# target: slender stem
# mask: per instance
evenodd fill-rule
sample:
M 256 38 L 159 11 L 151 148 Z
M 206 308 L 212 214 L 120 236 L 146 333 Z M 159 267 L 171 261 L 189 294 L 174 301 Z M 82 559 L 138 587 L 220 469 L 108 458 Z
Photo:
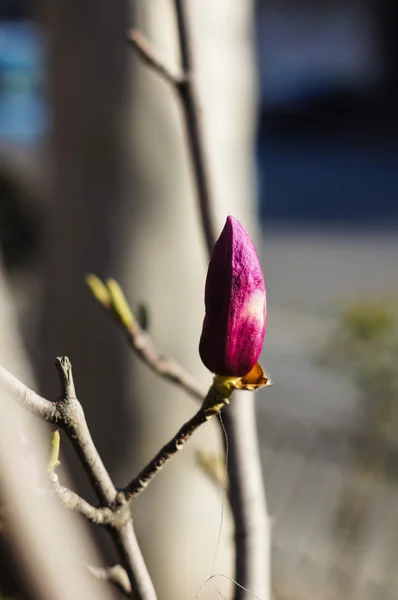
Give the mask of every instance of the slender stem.
M 109 507 L 114 507 L 117 494 L 117 491 L 96 449 L 86 422 L 82 406 L 76 397 L 70 361 L 67 357 L 57 358 L 56 363 L 63 391 L 63 398 L 60 403 L 60 410 L 64 413 L 67 420 L 64 429 L 69 436 L 97 493 L 99 500 Z M 119 528 L 108 526 L 121 555 L 133 589 L 140 600 L 156 600 L 157 596 L 143 558 L 134 530 L 131 515 L 126 523 Z
M 132 598 L 132 591 L 130 582 L 126 571 L 121 565 L 117 564 L 110 567 L 96 567 L 89 565 L 86 565 L 90 573 L 96 578 L 107 582 L 115 586 L 125 597 Z
M 178 34 L 178 42 L 180 51 L 182 67 L 182 73 L 174 73 L 156 53 L 148 41 L 140 32 L 130 31 L 127 36 L 128 43 L 146 64 L 171 84 L 176 90 L 180 99 L 187 131 L 187 139 L 198 201 L 200 210 L 200 216 L 207 250 L 210 255 L 216 240 L 215 226 L 212 215 L 212 200 L 210 186 L 210 178 L 204 148 L 203 132 L 200 122 L 200 112 L 198 99 L 193 76 L 193 68 L 191 38 L 184 0 L 174 0 Z
M 187 139 L 189 146 L 189 152 L 192 163 L 203 231 L 205 238 L 207 250 L 210 256 L 216 240 L 216 232 L 212 212 L 212 204 L 214 207 L 210 185 L 210 178 L 204 146 L 203 131 L 201 125 L 199 103 L 194 80 L 191 38 L 185 0 L 174 0 L 177 24 L 179 45 L 184 78 L 179 85 L 178 89 L 180 95 L 187 133 Z
M 172 68 L 165 64 L 165 62 L 159 57 L 149 41 L 143 34 L 133 29 L 127 33 L 127 41 L 136 52 L 139 57 L 150 67 L 172 85 L 176 87 L 181 83 L 184 77 L 183 73 L 173 72 Z
M 60 417 L 56 404 L 43 398 L 30 389 L 5 369 L 4 367 L 0 366 L 0 379 L 2 388 L 10 394 L 10 396 L 14 398 L 17 403 L 31 412 L 39 416 L 46 421 L 53 424 L 57 423 Z
M 120 530 L 110 529 L 116 545 L 122 558 L 123 564 L 127 572 L 135 594 L 139 599 L 152 600 L 156 600 L 157 597 L 140 548 L 135 532 L 131 518 Z
M 111 506 L 116 494 L 116 489 L 102 460 L 96 448 L 87 424 L 82 406 L 76 396 L 72 373 L 72 368 L 68 357 L 57 357 L 55 364 L 57 369 L 61 384 L 63 396 L 58 402 L 59 410 L 63 418 L 63 428 L 70 439 L 101 502 Z
M 101 507 L 99 508 L 92 505 L 73 491 L 67 488 L 60 483 L 57 473 L 53 472 L 48 475 L 55 493 L 56 493 L 64 507 L 80 514 L 96 525 L 112 525 L 116 527 L 120 526 L 123 522 L 121 515 L 113 511 L 107 507 Z M 124 516 L 124 521 L 126 521 L 126 512 Z
M 185 74 L 191 74 L 193 66 L 191 39 L 185 3 L 184 0 L 174 0 L 174 4 L 176 15 L 178 33 L 178 37 L 182 67 Z
M 173 438 L 166 444 L 159 451 L 153 458 L 128 485 L 122 492 L 124 499 L 129 500 L 135 497 L 144 490 L 156 475 L 162 470 L 164 466 L 176 453 L 182 449 L 184 445 L 196 430 L 209 419 L 201 409 L 188 421 L 184 424 Z
M 80 459 L 97 494 L 99 501 L 104 505 L 103 509 L 97 509 L 59 483 L 54 472 L 50 477 L 62 501 L 94 522 L 104 523 L 108 520 L 107 526 L 115 541 L 123 561 L 132 588 L 138 600 L 158 600 L 138 544 L 133 526 L 132 519 L 127 506 L 119 505 L 115 507 L 117 491 L 96 449 L 86 422 L 83 409 L 76 396 L 69 358 L 63 357 L 56 360 L 57 369 L 60 377 L 63 394 L 59 400 L 52 402 L 43 398 L 28 388 L 0 365 L 0 380 L 1 388 L 8 392 L 20 405 L 48 422 L 56 424 L 65 431 L 73 444 Z M 110 519 L 110 513 L 113 508 L 114 516 Z
M 202 401 L 205 395 L 203 388 L 198 383 L 191 374 L 172 358 L 165 355 L 157 349 L 148 333 L 143 330 L 135 320 L 133 327 L 125 332 L 128 342 L 131 347 L 144 362 L 158 375 L 172 382 L 177 384 L 196 400 Z
M 200 408 L 194 416 L 182 426 L 172 439 L 162 447 L 159 451 L 131 482 L 122 490 L 118 493 L 118 500 L 122 502 L 130 501 L 146 488 L 151 481 L 163 468 L 166 463 L 178 452 L 183 448 L 185 444 L 193 434 L 199 427 L 221 411 L 224 406 L 229 403 L 229 396 L 227 397 L 213 384 L 210 388 Z
M 228 437 L 228 468 L 229 498 L 235 525 L 235 580 L 244 587 L 236 586 L 234 600 L 251 600 L 252 593 L 263 600 L 269 600 L 270 596 L 269 582 L 270 578 L 269 568 L 270 562 L 270 528 L 260 462 L 258 458 L 258 441 L 256 429 L 254 396 L 239 391 L 234 398 L 234 404 L 229 411 L 223 412 L 223 421 Z M 245 588 L 249 589 L 251 593 L 247 592 Z
M 178 385 L 194 398 L 202 402 L 206 393 L 190 373 L 172 358 L 167 356 L 156 347 L 151 337 L 140 325 L 138 321 L 134 316 L 122 289 L 115 280 L 102 281 L 96 276 L 91 274 L 86 277 L 86 282 L 95 299 L 99 302 L 108 315 L 115 320 L 123 332 L 131 348 L 144 363 L 156 374 Z

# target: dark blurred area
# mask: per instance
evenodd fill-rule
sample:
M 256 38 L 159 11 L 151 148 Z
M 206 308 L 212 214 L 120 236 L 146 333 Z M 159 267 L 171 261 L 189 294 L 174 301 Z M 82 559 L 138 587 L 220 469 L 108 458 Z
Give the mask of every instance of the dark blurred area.
M 258 168 L 259 210 L 263 223 L 304 224 L 393 225 L 398 219 L 398 172 L 396 165 L 398 154 L 398 48 L 397 33 L 398 9 L 393 0 L 344 0 L 316 2 L 286 0 L 282 2 L 257 0 L 255 19 L 259 70 L 260 100 L 256 155 Z M 35 219 L 35 201 L 21 202 L 16 198 L 27 194 L 20 184 L 24 180 L 11 169 L 19 164 L 31 190 L 30 179 L 33 173 L 42 167 L 39 156 L 50 118 L 50 110 L 45 98 L 44 61 L 45 33 L 32 16 L 37 14 L 36 5 L 26 0 L 4 0 L 0 5 L 0 144 L 2 200 L 0 210 L 1 239 L 7 262 L 20 261 L 26 248 L 28 257 L 38 242 L 38 224 Z
M 394 1 L 351 0 L 314 2 L 302 0 L 292 1 L 258 1 L 256 22 L 261 94 L 261 108 L 257 147 L 259 171 L 261 216 L 264 221 L 369 224 L 389 224 L 398 217 L 398 171 L 396 167 L 398 152 L 398 39 L 397 35 L 398 7 Z
M 42 176 L 43 166 L 41 159 L 41 152 L 49 122 L 49 109 L 45 95 L 45 37 L 41 27 L 33 18 L 37 14 L 34 3 L 23 0 L 2 0 L 0 4 L 0 238 L 6 266 L 14 267 L 30 261 L 36 256 L 40 243 L 40 233 L 39 214 L 42 203 L 43 188 L 39 181 Z

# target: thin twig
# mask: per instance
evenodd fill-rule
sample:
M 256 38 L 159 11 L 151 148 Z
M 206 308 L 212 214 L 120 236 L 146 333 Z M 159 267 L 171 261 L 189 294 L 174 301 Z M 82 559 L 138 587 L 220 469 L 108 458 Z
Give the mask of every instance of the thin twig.
M 177 88 L 182 82 L 184 78 L 183 73 L 177 71 L 173 72 L 173 69 L 166 65 L 164 61 L 157 55 L 149 40 L 141 33 L 136 30 L 132 29 L 127 32 L 127 40 L 129 44 L 135 51 L 140 58 L 152 69 L 165 79 L 168 83 Z
M 173 0 L 177 19 L 178 38 L 182 67 L 182 73 L 174 73 L 157 54 L 149 42 L 141 33 L 134 30 L 128 32 L 127 39 L 133 49 L 147 65 L 173 85 L 180 99 L 187 131 L 187 138 L 198 200 L 200 207 L 200 214 L 207 250 L 210 255 L 216 240 L 215 228 L 211 211 L 212 201 L 210 189 L 210 179 L 204 147 L 202 129 L 200 125 L 200 109 L 194 81 L 192 75 L 193 69 L 191 39 L 184 0 Z
M 229 396 L 227 397 L 213 384 L 205 398 L 201 407 L 195 415 L 181 427 L 174 437 L 166 444 L 163 447 L 141 471 L 126 487 L 118 493 L 118 500 L 124 502 L 129 501 L 145 489 L 152 480 L 163 468 L 166 463 L 179 451 L 183 448 L 185 444 L 199 427 L 221 411 L 224 406 L 229 403 Z
M 90 573 L 96 578 L 101 580 L 106 581 L 113 585 L 127 597 L 130 598 L 132 597 L 132 590 L 130 582 L 126 570 L 120 565 L 119 564 L 109 567 L 96 567 L 89 565 L 86 565 Z
M 77 510 L 95 522 L 99 517 L 92 509 L 101 511 L 105 520 L 109 515 L 108 510 L 115 510 L 114 522 L 106 524 L 119 551 L 134 593 L 139 600 L 156 600 L 157 596 L 140 550 L 127 506 L 115 505 L 117 491 L 95 446 L 86 422 L 83 409 L 76 396 L 70 361 L 66 356 L 55 360 L 62 387 L 62 397 L 54 402 L 44 399 L 28 388 L 3 368 L 0 366 L 0 384 L 20 405 L 51 423 L 55 423 L 64 430 L 72 442 L 104 509 L 96 509 L 58 483 L 61 500 L 74 505 Z
M 117 491 L 96 449 L 86 422 L 82 407 L 76 396 L 70 361 L 67 357 L 57 358 L 56 364 L 63 392 L 63 400 L 61 407 L 67 419 L 64 429 L 69 436 L 97 493 L 100 502 L 109 507 L 115 507 Z M 156 600 L 156 594 L 137 541 L 131 518 L 120 528 L 110 527 L 110 531 L 122 557 L 132 587 L 140 600 Z
M 96 525 L 110 525 L 117 527 L 127 520 L 126 516 L 122 520 L 120 515 L 107 507 L 96 507 L 92 505 L 76 493 L 61 484 L 59 481 L 58 475 L 54 472 L 50 472 L 49 477 L 53 489 L 59 498 L 64 507 L 80 514 Z
M 210 178 L 204 146 L 203 131 L 201 124 L 199 103 L 193 75 L 193 63 L 191 38 L 185 0 L 174 0 L 174 4 L 177 20 L 178 38 L 184 79 L 179 87 L 180 98 L 184 114 L 190 156 L 192 163 L 196 187 L 197 197 L 200 209 L 200 215 L 208 253 L 210 256 L 217 238 L 212 211 L 213 200 L 210 185 Z
M 93 486 L 96 490 L 99 496 L 100 501 L 104 502 L 108 505 L 112 504 L 115 496 L 115 488 L 107 470 L 96 448 L 87 425 L 83 409 L 76 396 L 72 373 L 71 363 L 67 357 L 58 357 L 55 363 L 61 384 L 62 392 L 62 398 L 57 402 L 62 418 L 62 426 L 70 439 L 80 459 Z
M 223 415 L 223 423 L 228 435 L 228 466 L 229 499 L 235 526 L 235 578 L 243 587 L 248 589 L 264 600 L 270 600 L 269 580 L 270 558 L 270 523 L 267 511 L 260 459 L 258 455 L 258 442 L 256 433 L 255 398 L 247 395 L 243 398 L 238 394 L 230 411 L 226 411 Z M 245 589 L 237 587 L 234 594 L 234 600 L 249 600 L 250 596 Z
M 0 379 L 2 388 L 10 394 L 10 396 L 14 398 L 16 402 L 34 414 L 40 417 L 44 420 L 50 423 L 56 424 L 60 417 L 57 407 L 55 403 L 45 399 L 37 394 L 26 386 L 3 367 L 0 365 Z
M 122 289 L 115 280 L 110 279 L 105 282 L 101 281 L 96 275 L 91 274 L 86 276 L 86 282 L 92 294 L 105 310 L 116 322 L 121 328 L 130 346 L 140 359 L 153 371 L 158 375 L 178 385 L 195 399 L 202 402 L 206 393 L 192 375 L 177 362 L 173 358 L 165 356 L 155 345 L 151 337 L 140 325 L 134 316 Z
M 136 323 L 134 329 L 126 333 L 127 339 L 131 347 L 148 366 L 158 375 L 178 385 L 194 398 L 198 400 L 202 401 L 205 395 L 204 391 L 191 374 L 172 358 L 164 355 L 157 349 L 150 336 Z

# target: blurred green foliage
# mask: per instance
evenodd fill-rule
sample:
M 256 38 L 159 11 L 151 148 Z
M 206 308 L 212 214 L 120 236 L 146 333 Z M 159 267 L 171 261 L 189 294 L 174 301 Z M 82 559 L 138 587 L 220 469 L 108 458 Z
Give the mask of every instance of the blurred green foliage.
M 358 425 L 369 438 L 369 443 L 375 441 L 391 444 L 398 450 L 398 302 L 382 302 L 360 301 L 343 310 L 336 326 L 322 352 L 321 363 L 334 368 L 340 373 L 348 377 L 356 387 L 360 404 Z
M 350 451 L 346 458 L 346 473 L 339 492 L 339 499 L 331 521 L 331 528 L 335 546 L 334 561 L 337 566 L 341 565 L 341 557 L 354 556 L 351 569 L 360 568 L 360 558 L 365 542 L 370 515 L 374 508 L 374 500 L 377 480 L 388 478 L 396 483 L 398 476 L 398 302 L 375 302 L 362 300 L 344 309 L 321 354 L 321 362 L 349 378 L 357 390 L 358 402 L 357 417 L 354 430 L 348 434 L 351 438 Z M 340 598 L 352 598 L 349 584 L 347 594 L 340 593 Z M 335 574 L 332 561 L 331 577 L 335 581 Z M 349 577 L 352 584 L 355 579 Z
M 365 343 L 371 343 L 388 334 L 394 326 L 394 321 L 396 317 L 390 306 L 362 302 L 349 307 L 342 312 L 341 317 L 341 325 L 343 330 L 354 340 L 361 341 Z

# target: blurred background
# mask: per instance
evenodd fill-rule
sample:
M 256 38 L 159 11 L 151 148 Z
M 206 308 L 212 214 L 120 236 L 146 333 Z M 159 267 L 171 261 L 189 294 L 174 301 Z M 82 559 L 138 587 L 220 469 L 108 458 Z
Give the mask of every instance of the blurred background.
M 272 584 L 275 600 L 396 600 L 398 596 L 398 320 L 398 6 L 394 0 L 268 0 L 211 6 L 192 0 L 199 72 L 220 224 L 231 211 L 258 233 L 269 298 L 268 330 L 262 359 L 276 386 L 257 395 L 258 427 L 272 531 Z M 96 439 L 114 476 L 123 481 L 132 464 L 120 456 L 149 457 L 166 434 L 194 409 L 185 399 L 174 399 L 179 412 L 154 425 L 155 409 L 146 398 L 150 381 L 141 366 L 133 366 L 117 334 L 101 320 L 81 282 L 86 270 L 119 277 L 133 301 L 149 300 L 152 332 L 162 349 L 174 355 L 195 372 L 201 369 L 195 352 L 202 315 L 202 292 L 206 260 L 200 239 L 178 109 L 166 86 L 135 61 L 124 47 L 123 33 L 133 21 L 151 36 L 164 55 L 175 57 L 173 22 L 167 0 L 154 7 L 152 2 L 69 2 L 65 8 L 46 1 L 37 6 L 25 0 L 0 1 L 0 233 L 4 297 L 16 315 L 23 340 L 10 355 L 9 345 L 0 349 L 1 363 L 15 370 L 23 355 L 34 368 L 36 385 L 49 395 L 57 390 L 50 363 L 55 354 L 69 354 L 75 367 L 75 376 Z M 162 584 L 163 599 L 176 598 L 175 579 L 187 577 L 179 589 L 182 598 L 191 593 L 192 563 L 179 567 L 170 584 L 170 565 L 161 574 L 162 543 L 171 534 L 162 520 L 156 549 L 150 547 L 148 523 L 143 515 L 142 543 Z M 182 515 L 183 497 L 161 499 L 172 525 Z M 201 493 L 193 473 L 185 503 L 203 511 Z M 182 549 L 202 546 L 198 530 L 183 539 Z M 146 509 L 158 511 L 157 487 Z M 184 339 L 170 334 L 170 327 L 182 328 Z M 184 527 L 192 527 L 192 514 L 188 511 Z M 219 522 L 218 516 L 212 534 L 215 543 Z M 214 507 L 220 507 L 220 496 L 213 496 Z M 189 258 L 179 248 L 189 246 Z

